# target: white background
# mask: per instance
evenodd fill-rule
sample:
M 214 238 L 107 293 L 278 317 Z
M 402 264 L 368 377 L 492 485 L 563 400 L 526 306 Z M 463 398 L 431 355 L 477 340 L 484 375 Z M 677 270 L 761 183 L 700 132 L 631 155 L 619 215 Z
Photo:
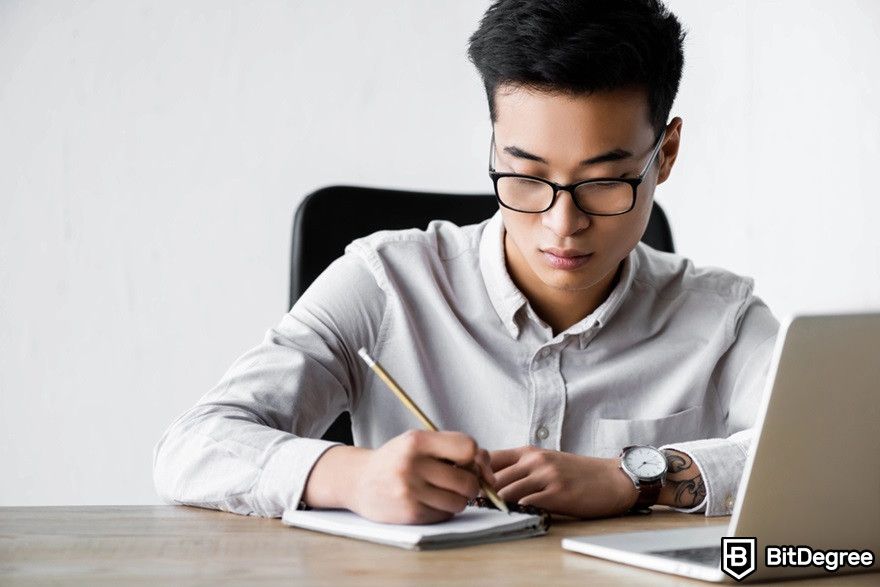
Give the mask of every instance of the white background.
M 158 503 L 151 481 L 151 449 L 168 423 L 210 389 L 237 356 L 256 343 L 286 310 L 291 217 L 298 200 L 317 187 L 338 183 L 464 192 L 489 191 L 486 162 L 489 127 L 483 88 L 466 56 L 466 42 L 489 2 L 472 0 L 271 2 L 106 0 L 87 2 L 0 1 L 0 505 Z M 672 178 L 656 192 L 671 219 L 678 250 L 700 264 L 721 266 L 756 278 L 758 292 L 780 316 L 796 310 L 859 309 L 880 307 L 880 248 L 878 212 L 880 2 L 669 0 L 689 31 L 684 78 L 673 113 L 685 119 L 681 154 Z

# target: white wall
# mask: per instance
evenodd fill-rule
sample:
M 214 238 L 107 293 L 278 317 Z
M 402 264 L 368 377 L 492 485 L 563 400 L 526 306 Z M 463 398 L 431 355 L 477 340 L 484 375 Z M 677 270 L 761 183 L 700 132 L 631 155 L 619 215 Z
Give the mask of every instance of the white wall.
M 458 191 L 485 191 L 488 121 L 481 86 L 464 50 L 488 1 L 276 2 L 101 0 L 85 2 L 2 0 L 0 5 L 0 470 L 0 505 L 157 503 L 151 480 L 151 448 L 167 424 L 214 384 L 237 355 L 259 341 L 286 309 L 288 245 L 292 211 L 302 196 L 320 185 L 344 183 Z M 798 0 L 750 2 L 669 0 L 690 31 L 685 76 L 674 112 L 685 119 L 683 148 L 674 177 L 657 191 L 672 220 L 678 249 L 700 263 L 724 266 L 756 278 L 759 292 L 779 315 L 798 309 L 851 309 L 880 306 L 880 208 L 874 175 L 880 155 L 880 77 L 878 73 L 880 2 L 806 2 Z

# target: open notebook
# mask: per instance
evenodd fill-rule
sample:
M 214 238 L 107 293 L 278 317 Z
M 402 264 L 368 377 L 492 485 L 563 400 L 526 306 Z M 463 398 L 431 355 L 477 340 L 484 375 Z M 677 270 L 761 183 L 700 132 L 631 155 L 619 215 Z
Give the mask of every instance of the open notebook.
M 465 510 L 447 521 L 428 525 L 404 525 L 379 523 L 367 520 L 347 510 L 286 510 L 281 520 L 287 525 L 409 549 L 418 550 L 456 547 L 524 538 L 545 534 L 549 526 L 549 515 L 515 512 L 506 514 L 496 509 L 469 505 Z

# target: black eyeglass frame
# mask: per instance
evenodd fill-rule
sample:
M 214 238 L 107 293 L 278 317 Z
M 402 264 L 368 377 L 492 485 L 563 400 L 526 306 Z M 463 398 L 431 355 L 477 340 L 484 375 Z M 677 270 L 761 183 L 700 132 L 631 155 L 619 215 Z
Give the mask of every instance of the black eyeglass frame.
M 661 132 L 652 150 L 650 158 L 638 176 L 634 178 L 593 178 L 566 185 L 561 185 L 541 177 L 507 172 L 497 172 L 493 167 L 495 151 L 494 129 L 493 128 L 490 150 L 489 175 L 492 180 L 497 201 L 501 206 L 517 212 L 538 214 L 543 213 L 551 209 L 555 203 L 559 192 L 564 191 L 568 192 L 577 208 L 582 212 L 591 216 L 616 216 L 628 213 L 634 209 L 637 199 L 638 188 L 657 156 L 664 141 L 666 129 L 664 128 Z M 593 183 L 611 182 L 609 181 L 626 183 L 631 186 L 633 194 L 629 208 L 621 212 L 609 213 L 600 213 L 583 210 L 574 196 L 574 190 L 581 185 Z M 533 180 L 546 184 L 553 189 L 553 195 L 548 206 L 544 209 L 539 211 L 528 211 L 516 209 L 504 203 L 499 194 L 498 181 L 505 177 L 514 177 Z

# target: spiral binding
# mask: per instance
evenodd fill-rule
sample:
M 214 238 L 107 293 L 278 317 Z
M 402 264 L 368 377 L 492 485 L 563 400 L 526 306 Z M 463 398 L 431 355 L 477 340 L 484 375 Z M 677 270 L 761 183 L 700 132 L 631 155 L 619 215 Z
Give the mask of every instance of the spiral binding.
M 541 523 L 546 529 L 550 528 L 552 521 L 552 516 L 548 511 L 538 507 L 530 505 L 522 505 L 515 502 L 505 502 L 509 510 L 513 512 L 539 516 L 541 517 Z M 498 509 L 488 498 L 481 496 L 468 500 L 467 505 L 481 508 Z

